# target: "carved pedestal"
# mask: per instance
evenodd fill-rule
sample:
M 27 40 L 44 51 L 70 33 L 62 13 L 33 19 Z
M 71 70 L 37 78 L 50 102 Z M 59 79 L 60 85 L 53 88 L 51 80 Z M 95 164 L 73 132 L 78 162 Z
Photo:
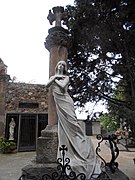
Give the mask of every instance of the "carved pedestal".
M 48 125 L 41 133 L 41 137 L 38 138 L 37 143 L 36 158 L 36 162 L 39 163 L 56 163 L 57 157 L 58 141 L 57 125 L 50 126 Z

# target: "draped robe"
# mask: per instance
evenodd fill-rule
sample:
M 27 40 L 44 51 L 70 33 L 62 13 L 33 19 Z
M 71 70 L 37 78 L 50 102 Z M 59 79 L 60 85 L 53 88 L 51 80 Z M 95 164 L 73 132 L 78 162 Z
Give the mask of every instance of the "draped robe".
M 83 173 L 86 175 L 86 179 L 90 179 L 90 178 L 93 173 L 97 173 L 100 174 L 100 166 L 97 162 L 94 148 L 92 143 L 90 137 L 86 136 L 84 131 L 76 116 L 74 107 L 74 103 L 67 91 L 68 85 L 68 83 L 63 90 L 61 87 L 60 87 L 54 82 L 52 87 L 54 99 L 55 101 L 58 118 L 58 133 L 59 147 L 62 145 L 66 145 L 68 148 L 66 155 L 70 160 L 70 165 L 72 169 L 72 170 L 76 172 L 76 174 Z M 59 150 L 58 151 L 58 157 L 60 157 L 61 156 Z M 60 82 L 64 81 L 64 79 L 61 79 Z

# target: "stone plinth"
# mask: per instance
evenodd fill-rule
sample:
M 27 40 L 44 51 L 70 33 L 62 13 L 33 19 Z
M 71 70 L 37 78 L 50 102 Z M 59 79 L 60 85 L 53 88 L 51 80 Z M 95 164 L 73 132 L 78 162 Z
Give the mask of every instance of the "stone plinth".
M 105 170 L 106 172 L 112 180 L 129 180 L 129 177 L 125 174 L 118 168 L 119 169 L 116 169 L 115 173 L 113 173 L 111 172 L 109 167 L 106 167 Z
M 47 163 L 55 163 L 57 159 L 58 140 L 57 125 L 53 125 L 53 126 L 48 125 L 41 133 L 41 137 L 38 138 L 37 142 L 36 159 L 36 163 L 46 164 Z

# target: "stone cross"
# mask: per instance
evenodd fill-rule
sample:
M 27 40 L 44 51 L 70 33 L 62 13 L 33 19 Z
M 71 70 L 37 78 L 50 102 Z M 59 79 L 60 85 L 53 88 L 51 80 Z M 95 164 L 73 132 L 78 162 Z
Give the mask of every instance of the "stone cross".
M 53 9 L 53 14 L 51 10 L 49 10 L 49 13 L 47 18 L 49 21 L 52 26 L 52 24 L 55 20 L 55 26 L 61 26 L 61 21 L 63 20 L 67 20 L 68 18 L 68 14 L 66 10 L 64 12 L 64 7 L 58 6 L 51 9 Z

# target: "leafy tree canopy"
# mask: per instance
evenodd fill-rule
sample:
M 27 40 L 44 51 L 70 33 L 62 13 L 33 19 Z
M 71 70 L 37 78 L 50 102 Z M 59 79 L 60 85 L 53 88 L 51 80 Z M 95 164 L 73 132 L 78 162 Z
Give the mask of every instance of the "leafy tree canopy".
M 72 38 L 72 45 L 69 50 L 69 64 L 71 84 L 70 92 L 73 96 L 74 100 L 78 106 L 83 106 L 86 102 L 91 101 L 99 101 L 105 99 L 115 104 L 125 106 L 130 109 L 134 107 L 135 110 L 135 53 L 134 49 L 135 43 L 135 4 L 133 0 L 74 0 L 75 6 L 66 6 L 70 17 L 68 21 L 64 23 L 67 25 L 67 26 Z M 113 96 L 114 93 L 118 84 L 123 86 L 124 91 L 128 98 L 128 104 L 126 99 L 118 99 Z M 123 83 L 119 84 L 120 79 Z
M 110 111 L 113 115 L 113 117 L 120 117 L 128 119 L 132 128 L 135 138 L 135 68 L 135 10 L 134 12 L 135 6 L 134 0 L 74 0 L 74 6 L 67 6 L 67 10 L 69 14 L 69 20 L 65 22 L 71 35 L 72 41 L 72 45 L 69 50 L 69 71 L 71 82 L 70 92 L 74 100 L 78 106 L 83 106 L 89 101 L 93 102 L 97 102 L 101 100 L 106 100 L 109 104 Z

